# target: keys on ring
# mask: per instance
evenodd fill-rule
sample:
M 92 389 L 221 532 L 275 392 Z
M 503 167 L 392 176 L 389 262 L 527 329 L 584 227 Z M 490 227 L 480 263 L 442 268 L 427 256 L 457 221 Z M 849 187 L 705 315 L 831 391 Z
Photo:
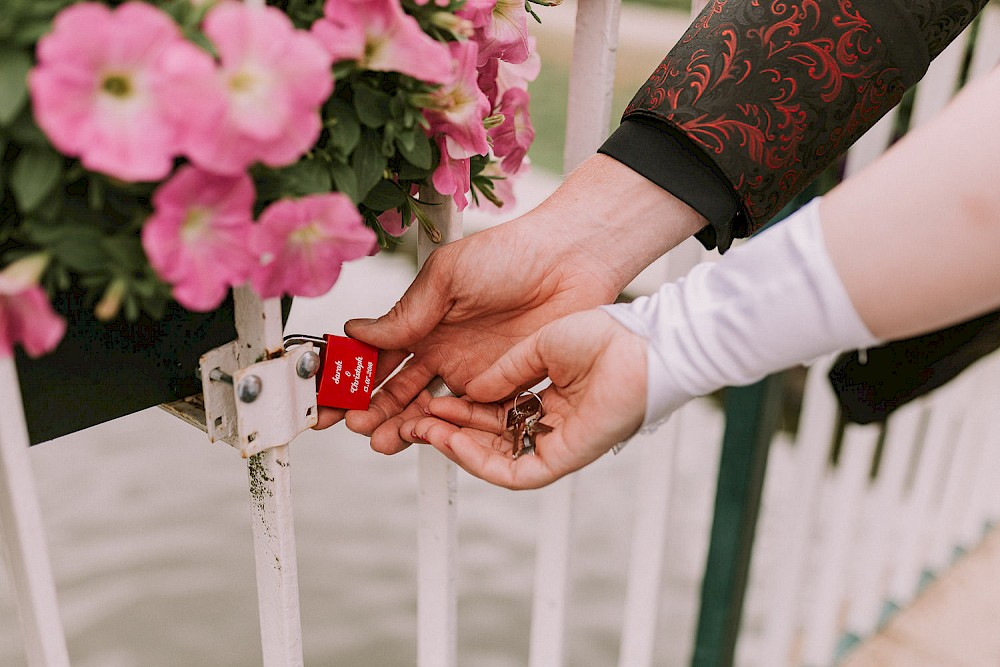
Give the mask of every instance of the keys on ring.
M 551 432 L 553 428 L 539 421 L 544 415 L 541 400 L 533 391 L 523 391 L 515 397 L 513 407 L 507 412 L 506 430 L 513 433 L 513 445 L 512 456 L 514 460 L 525 454 L 534 454 L 536 446 L 536 435 Z M 519 404 L 519 399 L 527 394 L 531 397 Z

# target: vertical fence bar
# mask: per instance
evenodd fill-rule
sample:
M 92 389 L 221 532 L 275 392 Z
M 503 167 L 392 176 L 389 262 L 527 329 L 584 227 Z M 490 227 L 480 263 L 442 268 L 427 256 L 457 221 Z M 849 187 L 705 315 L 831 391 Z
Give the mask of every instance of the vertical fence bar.
M 295 667 L 303 664 L 296 551 L 294 533 L 290 462 L 288 444 L 259 452 L 247 460 L 254 543 L 263 663 L 267 667 Z M 237 359 L 242 368 L 283 350 L 281 308 L 279 299 L 260 300 L 247 286 L 234 290 L 236 327 L 239 341 Z
M 739 633 L 750 562 L 770 444 L 779 419 L 782 377 L 770 376 L 752 385 L 726 389 L 726 423 L 720 460 L 710 544 L 703 583 L 695 646 L 692 667 L 724 667 L 732 665 Z
M 619 20 L 620 0 L 578 0 L 569 85 L 564 156 L 564 171 L 569 172 L 595 152 L 609 132 Z M 571 475 L 542 491 L 540 529 L 537 550 L 529 657 L 529 667 L 559 667 L 565 662 L 565 646 L 566 606 L 569 598 L 570 578 L 569 556 L 572 537 L 572 522 L 576 479 Z
M 833 664 L 839 629 L 839 620 L 844 600 L 845 582 L 850 554 L 856 543 L 858 524 L 868 487 L 870 467 L 879 433 L 878 426 L 848 425 L 844 434 L 840 464 L 833 477 L 833 496 L 836 500 L 831 509 L 831 517 L 820 550 L 822 556 L 817 583 L 817 592 L 804 634 L 802 664 L 818 667 Z
M 14 590 L 26 656 L 30 667 L 69 667 L 69 659 L 57 603 L 56 592 L 33 474 L 28 454 L 29 442 L 15 364 L 12 357 L 0 359 L 0 497 L 0 541 Z
M 797 480 L 794 505 L 788 514 L 786 530 L 782 531 L 782 544 L 776 549 L 780 555 L 778 568 L 782 574 L 771 598 L 770 611 L 762 642 L 761 665 L 785 666 L 789 664 L 792 641 L 801 621 L 797 603 L 805 578 L 811 535 L 810 524 L 816 515 L 818 492 L 826 470 L 833 435 L 837 424 L 838 408 L 827 381 L 830 358 L 812 365 L 808 373 L 795 449 Z
M 418 460 L 418 632 L 417 663 L 419 667 L 455 667 L 457 659 L 457 597 L 456 586 L 457 558 L 456 467 L 432 447 L 420 447 L 417 452 Z M 435 243 L 421 227 L 418 240 L 418 260 L 421 265 L 438 245 L 460 239 L 463 235 L 462 216 L 456 209 L 451 197 L 443 196 L 426 186 L 420 190 L 420 201 L 429 204 L 423 209 L 441 235 L 440 243 Z
M 887 575 L 892 564 L 890 558 L 894 522 L 901 505 L 906 478 L 916 446 L 924 413 L 923 402 L 916 402 L 903 407 L 891 417 L 886 426 L 883 459 L 864 513 L 869 523 L 864 542 L 853 559 L 858 565 L 857 575 L 851 587 L 850 604 L 846 622 L 846 644 L 853 644 L 864 639 L 878 627 L 887 587 Z
M 934 514 L 935 506 L 934 499 L 941 477 L 948 469 L 950 449 L 948 445 L 955 427 L 954 415 L 954 386 L 945 386 L 937 391 L 930 402 L 931 414 L 926 433 L 923 439 L 917 470 L 899 521 L 900 530 L 894 556 L 896 565 L 889 587 L 889 608 L 901 608 L 912 599 L 919 590 L 926 553 L 925 545 L 928 525 Z

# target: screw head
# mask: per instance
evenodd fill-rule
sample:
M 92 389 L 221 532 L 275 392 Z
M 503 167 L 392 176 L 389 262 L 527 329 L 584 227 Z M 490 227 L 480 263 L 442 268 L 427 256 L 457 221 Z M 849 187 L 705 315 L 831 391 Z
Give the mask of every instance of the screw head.
M 319 371 L 321 361 L 319 355 L 314 351 L 307 351 L 299 358 L 296 364 L 296 371 L 298 376 L 303 379 L 308 379 L 314 377 Z
M 241 402 L 248 403 L 254 402 L 259 396 L 262 390 L 262 382 L 259 376 L 253 375 L 247 375 L 240 380 L 237 386 L 236 391 L 238 397 Z

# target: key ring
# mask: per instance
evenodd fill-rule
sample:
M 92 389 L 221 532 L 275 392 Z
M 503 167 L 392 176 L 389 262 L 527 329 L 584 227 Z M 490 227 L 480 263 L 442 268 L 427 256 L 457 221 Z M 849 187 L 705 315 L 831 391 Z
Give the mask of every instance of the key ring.
M 526 394 L 529 394 L 535 398 L 538 402 L 539 408 L 539 414 L 543 414 L 543 404 L 540 396 L 531 390 L 523 390 L 518 394 L 514 397 L 514 401 L 511 410 L 518 414 L 519 414 L 517 410 L 518 400 L 520 398 Z

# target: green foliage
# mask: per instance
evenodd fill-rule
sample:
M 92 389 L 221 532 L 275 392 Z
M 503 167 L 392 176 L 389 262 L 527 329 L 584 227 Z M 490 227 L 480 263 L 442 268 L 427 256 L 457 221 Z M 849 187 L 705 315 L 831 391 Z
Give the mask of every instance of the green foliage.
M 87 291 L 89 308 L 108 295 L 120 301 L 125 317 L 135 319 L 145 313 L 160 318 L 171 298 L 171 290 L 150 267 L 141 242 L 141 228 L 151 213 L 156 183 L 125 183 L 87 170 L 78 160 L 58 153 L 35 122 L 30 107 L 28 81 L 37 41 L 51 29 L 55 15 L 76 0 L 0 0 L 0 187 L 0 268 L 23 257 L 43 252 L 49 261 L 41 282 L 51 295 L 78 286 Z M 425 107 L 433 103 L 434 86 L 398 73 L 366 70 L 362 64 L 348 61 L 333 65 L 334 91 L 322 108 L 323 131 L 312 151 L 294 164 L 278 169 L 258 164 L 250 170 L 256 189 L 255 215 L 277 200 L 338 191 L 349 197 L 385 248 L 398 241 L 382 230 L 376 218 L 384 212 L 397 209 L 406 222 L 416 219 L 429 226 L 422 204 L 410 192 L 428 181 L 440 160 L 439 147 L 428 137 Z M 190 0 L 149 0 L 173 18 L 186 38 L 214 54 L 213 47 L 201 32 L 201 22 L 212 3 L 193 4 Z M 456 39 L 446 14 L 453 14 L 466 0 L 451 0 L 447 6 L 403 0 L 403 6 L 429 35 L 444 42 Z M 323 13 L 323 0 L 269 0 L 269 4 L 283 10 L 298 29 L 308 29 Z M 490 159 L 483 157 L 472 160 L 473 195 L 493 199 L 493 178 L 484 171 Z

